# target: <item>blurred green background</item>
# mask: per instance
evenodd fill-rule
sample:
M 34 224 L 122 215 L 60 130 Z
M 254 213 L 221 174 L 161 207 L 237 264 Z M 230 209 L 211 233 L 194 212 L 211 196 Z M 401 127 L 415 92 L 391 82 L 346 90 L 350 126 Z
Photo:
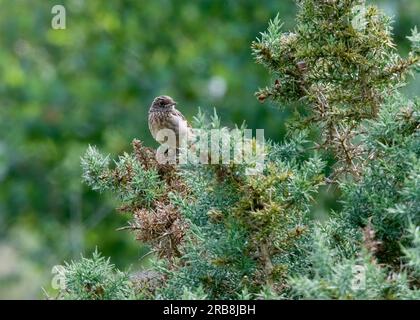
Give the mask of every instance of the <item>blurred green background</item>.
M 115 213 L 112 197 L 93 193 L 81 184 L 80 158 L 89 144 L 97 145 L 100 149 L 114 155 L 131 150 L 130 142 L 135 137 L 144 140 L 147 145 L 155 146 L 147 128 L 147 111 L 154 95 L 171 94 L 179 103 L 179 107 L 190 120 L 199 106 L 210 113 L 215 106 L 225 125 L 246 121 L 250 128 L 265 128 L 265 137 L 280 141 L 285 133 L 284 120 L 289 116 L 268 103 L 261 105 L 253 96 L 254 91 L 271 80 L 264 68 L 254 64 L 249 45 L 260 32 L 265 30 L 268 20 L 279 12 L 286 29 L 293 27 L 296 7 L 293 0 L 199 0 L 195 1 L 165 0 L 146 1 L 130 0 L 64 0 L 60 1 L 0 0 L 0 298 L 43 298 L 41 287 L 50 287 L 52 266 L 80 257 L 80 253 L 90 254 L 96 246 L 120 268 L 135 270 L 142 263 L 140 259 L 147 251 L 132 235 L 114 230 L 125 224 L 129 217 Z M 404 38 L 416 24 L 420 27 L 420 1 L 416 0 L 374 1 L 395 18 L 395 36 L 402 54 L 407 52 L 408 41 Z M 64 5 L 67 11 L 66 30 L 51 29 L 51 8 L 58 3 Z M 408 95 L 418 95 L 420 83 L 418 79 L 405 89 Z

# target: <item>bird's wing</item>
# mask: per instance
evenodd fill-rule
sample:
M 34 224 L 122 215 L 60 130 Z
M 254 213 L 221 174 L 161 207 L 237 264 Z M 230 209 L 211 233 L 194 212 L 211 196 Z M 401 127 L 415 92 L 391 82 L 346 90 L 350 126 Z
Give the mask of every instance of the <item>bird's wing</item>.
M 192 129 L 192 127 L 188 121 L 186 119 L 181 112 L 176 109 L 174 109 L 171 111 L 174 116 L 177 117 L 181 118 L 186 124 L 189 129 Z
M 182 113 L 176 109 L 172 109 L 171 112 L 172 115 L 176 117 L 178 117 L 185 121 L 186 121 L 186 120 Z
M 179 110 L 173 109 L 171 112 L 170 121 L 172 126 L 176 128 L 177 135 L 180 137 L 188 137 L 189 142 L 197 140 L 191 126 Z

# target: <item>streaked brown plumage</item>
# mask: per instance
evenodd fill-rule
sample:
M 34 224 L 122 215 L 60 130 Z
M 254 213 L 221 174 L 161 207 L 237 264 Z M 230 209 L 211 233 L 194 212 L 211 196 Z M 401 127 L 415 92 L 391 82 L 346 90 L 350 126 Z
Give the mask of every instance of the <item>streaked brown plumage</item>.
M 152 104 L 149 110 L 149 115 L 148 122 L 150 131 L 155 140 L 161 144 L 165 142 L 158 138 L 158 133 L 160 130 L 167 129 L 171 130 L 175 133 L 177 141 L 175 145 L 171 145 L 167 142 L 170 147 L 178 148 L 180 144 L 180 139 L 186 139 L 187 137 L 192 135 L 191 127 L 185 118 L 180 111 L 179 111 L 174 107 L 178 104 L 169 96 L 162 95 L 157 97 L 153 100 Z

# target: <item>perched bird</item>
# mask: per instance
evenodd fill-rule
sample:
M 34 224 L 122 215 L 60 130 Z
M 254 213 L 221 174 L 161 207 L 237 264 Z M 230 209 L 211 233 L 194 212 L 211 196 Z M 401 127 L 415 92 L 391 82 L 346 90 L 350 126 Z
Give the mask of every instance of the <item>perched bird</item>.
M 193 136 L 191 127 L 180 111 L 175 108 L 177 104 L 171 97 L 164 95 L 155 98 L 153 101 L 149 110 L 149 115 L 148 119 L 149 129 L 154 139 L 161 144 L 166 143 L 171 148 L 178 149 L 181 144 L 182 147 L 181 139 L 189 139 Z M 171 130 L 175 133 L 176 139 L 173 143 L 167 139 L 164 134 L 158 134 L 162 129 L 167 129 Z

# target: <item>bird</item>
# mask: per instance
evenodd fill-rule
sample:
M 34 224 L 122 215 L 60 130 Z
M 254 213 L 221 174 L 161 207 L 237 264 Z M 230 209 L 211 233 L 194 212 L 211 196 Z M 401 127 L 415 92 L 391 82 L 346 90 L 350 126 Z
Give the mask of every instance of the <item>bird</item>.
M 148 121 L 149 129 L 154 139 L 160 144 L 166 143 L 168 147 L 178 151 L 183 144 L 181 139 L 188 139 L 189 142 L 194 136 L 192 130 L 192 128 L 186 119 L 180 111 L 176 109 L 177 103 L 172 97 L 165 95 L 160 95 L 153 100 L 148 113 Z M 172 130 L 176 136 L 176 141 L 172 141 L 161 131 L 165 129 Z

